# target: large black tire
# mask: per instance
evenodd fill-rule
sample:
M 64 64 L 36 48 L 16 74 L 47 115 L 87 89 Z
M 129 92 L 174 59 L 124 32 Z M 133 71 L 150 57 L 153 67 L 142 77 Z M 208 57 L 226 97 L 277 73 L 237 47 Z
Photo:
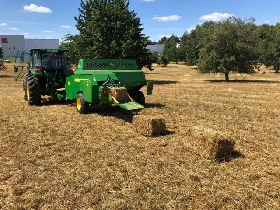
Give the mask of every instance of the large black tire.
M 136 92 L 135 93 L 135 94 L 133 98 L 137 103 L 144 105 L 145 103 L 145 97 L 142 91 L 138 91 Z
M 83 94 L 84 93 L 79 93 L 77 94 L 76 103 L 76 107 L 78 112 L 82 114 L 86 114 L 88 112 L 89 108 L 89 103 L 85 101 Z
M 27 75 L 26 79 L 24 80 L 25 82 L 24 89 L 25 87 L 25 94 L 29 105 L 40 105 L 41 103 L 41 89 L 38 78 L 32 75 Z
M 24 100 L 26 100 L 27 102 L 28 98 L 27 100 L 26 88 L 27 76 L 26 76 L 23 81 L 23 86 L 24 96 Z

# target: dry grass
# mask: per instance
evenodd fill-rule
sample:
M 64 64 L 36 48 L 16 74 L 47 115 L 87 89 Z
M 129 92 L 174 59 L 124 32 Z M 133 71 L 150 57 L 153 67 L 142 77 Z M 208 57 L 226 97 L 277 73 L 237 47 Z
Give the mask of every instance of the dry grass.
M 224 75 L 199 75 L 194 68 L 181 65 L 171 65 L 165 68 L 154 67 L 154 71 L 145 70 L 147 79 L 155 81 L 153 96 L 146 96 L 147 106 L 137 114 L 165 119 L 166 127 L 171 134 L 157 137 L 146 137 L 134 131 L 132 120 L 133 114 L 115 107 L 109 108 L 93 108 L 88 115 L 80 115 L 71 103 L 58 104 L 49 102 L 40 107 L 28 106 L 23 99 L 22 84 L 13 81 L 11 65 L 7 72 L 0 72 L 0 107 L 0 209 L 209 209 L 278 209 L 280 201 L 280 127 L 279 123 L 280 115 L 279 105 L 280 97 L 280 75 L 267 70 L 253 76 L 231 75 L 229 83 L 223 82 Z M 202 140 L 212 138 L 216 134 L 235 143 L 232 158 L 225 162 L 216 162 L 208 158 L 203 152 L 206 148 Z

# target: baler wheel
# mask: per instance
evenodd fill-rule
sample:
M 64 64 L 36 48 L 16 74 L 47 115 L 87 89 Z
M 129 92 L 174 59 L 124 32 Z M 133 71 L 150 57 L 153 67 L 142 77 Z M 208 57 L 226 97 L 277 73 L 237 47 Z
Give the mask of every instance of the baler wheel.
M 86 114 L 88 112 L 89 106 L 88 101 L 87 103 L 84 99 L 84 97 L 82 93 L 78 93 L 77 95 L 76 102 L 76 107 L 78 112 L 82 114 Z
M 145 103 L 145 97 L 142 91 L 137 91 L 134 96 L 134 100 L 138 103 L 142 105 L 146 104 Z
M 24 97 L 25 95 L 28 102 L 29 105 L 37 105 L 41 104 L 41 89 L 38 78 L 32 75 L 27 75 L 26 79 L 24 79 L 25 83 L 25 92 Z

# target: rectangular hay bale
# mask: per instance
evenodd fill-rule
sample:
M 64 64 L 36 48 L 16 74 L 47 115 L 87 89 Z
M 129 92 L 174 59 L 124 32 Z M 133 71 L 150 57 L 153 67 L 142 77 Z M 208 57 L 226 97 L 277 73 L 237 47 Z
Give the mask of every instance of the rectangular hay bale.
M 211 136 L 207 136 L 206 138 L 203 139 L 207 142 L 203 142 L 205 143 L 205 149 L 207 150 L 208 158 L 219 162 L 226 161 L 230 160 L 234 151 L 235 141 L 227 137 L 225 137 L 221 135 L 215 135 Z
M 127 93 L 127 89 L 124 87 L 114 87 L 110 89 L 111 94 L 118 102 L 122 103 L 126 103 L 126 102 L 130 101 L 130 100 Z
M 137 133 L 140 133 L 141 135 L 148 136 L 155 136 L 164 135 L 167 133 L 166 126 L 164 119 L 160 118 L 152 118 L 152 119 L 149 117 L 141 115 L 135 115 L 133 118 L 132 122 L 133 126 Z

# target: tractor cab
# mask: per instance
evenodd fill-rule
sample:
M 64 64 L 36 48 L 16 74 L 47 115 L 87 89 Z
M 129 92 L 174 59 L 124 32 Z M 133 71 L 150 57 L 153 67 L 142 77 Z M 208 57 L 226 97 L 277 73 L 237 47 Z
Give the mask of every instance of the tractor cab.
M 30 67 L 31 73 L 36 74 L 43 74 L 44 72 L 55 71 L 61 71 L 68 75 L 72 73 L 71 69 L 68 68 L 67 57 L 68 50 L 62 49 L 31 49 L 30 52 L 31 59 L 30 62 Z

